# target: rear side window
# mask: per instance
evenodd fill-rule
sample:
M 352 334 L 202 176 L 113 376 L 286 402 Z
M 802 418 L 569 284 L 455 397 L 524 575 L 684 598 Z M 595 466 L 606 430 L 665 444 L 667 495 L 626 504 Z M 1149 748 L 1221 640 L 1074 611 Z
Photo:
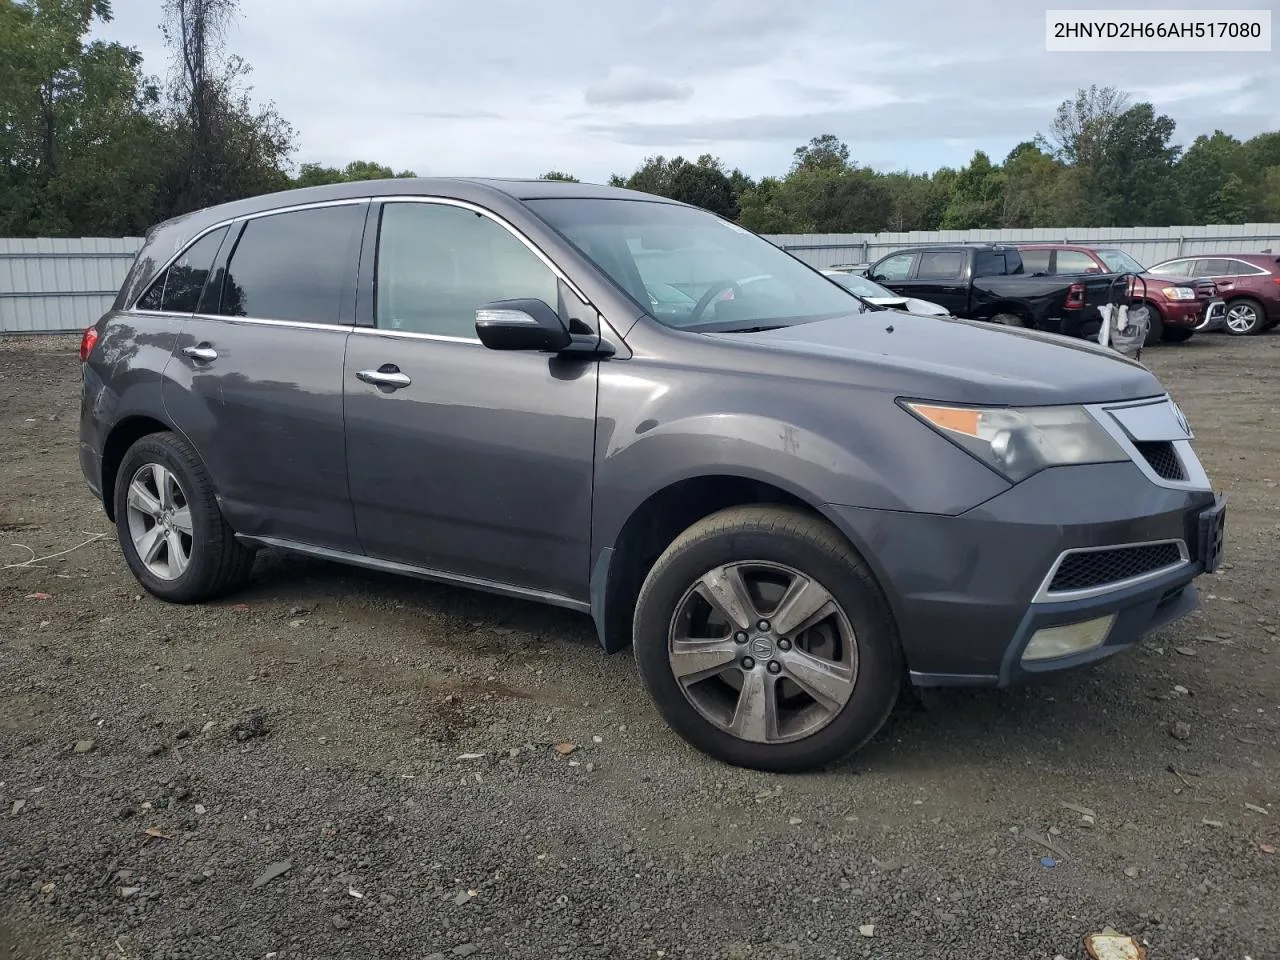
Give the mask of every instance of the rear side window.
M 223 227 L 208 233 L 193 244 L 169 266 L 138 301 L 137 308 L 142 310 L 191 314 L 195 311 L 212 264 L 227 233 L 227 228 Z
M 557 275 L 520 240 L 493 219 L 470 210 L 443 204 L 390 202 L 384 205 L 380 230 L 376 284 L 376 327 L 383 329 L 475 339 L 475 312 L 483 303 L 509 299 L 538 299 L 556 310 L 558 303 Z
M 1211 277 L 1228 275 L 1232 273 L 1230 261 L 1223 259 L 1202 259 L 1196 261 L 1193 276 L 1198 277 Z
M 979 249 L 974 252 L 974 278 L 1005 275 L 1012 272 L 1009 268 L 1004 251 L 986 250 Z M 1019 258 L 1018 265 L 1022 264 Z
M 958 279 L 962 274 L 964 262 L 964 253 L 960 251 L 933 251 L 922 253 L 919 267 L 915 279 L 927 280 L 932 279 Z
M 229 261 L 218 311 L 219 315 L 327 324 L 338 324 L 343 316 L 344 295 L 352 291 L 366 209 L 362 204 L 346 204 L 264 216 L 248 221 Z

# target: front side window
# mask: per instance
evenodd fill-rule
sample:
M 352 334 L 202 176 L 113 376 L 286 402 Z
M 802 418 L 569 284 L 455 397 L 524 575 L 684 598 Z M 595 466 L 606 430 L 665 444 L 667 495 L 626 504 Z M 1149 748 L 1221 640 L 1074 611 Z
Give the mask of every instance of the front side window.
M 1111 249 L 1094 251 L 1112 273 L 1133 273 L 1138 274 L 1146 272 L 1144 267 L 1133 257 L 1121 250 Z
M 1188 275 L 1191 261 L 1185 260 L 1180 260 L 1154 266 L 1147 272 L 1157 276 L 1172 277 L 1184 277 Z
M 873 269 L 872 274 L 876 280 L 888 282 L 904 281 L 908 279 L 915 255 L 911 253 L 903 253 L 890 256 Z
M 922 253 L 919 267 L 915 279 L 925 280 L 940 279 L 948 280 L 960 278 L 963 270 L 964 260 L 964 251 L 935 251 Z
M 817 272 L 770 242 L 703 210 L 664 202 L 591 198 L 558 198 L 525 200 L 526 206 L 550 225 L 661 324 L 708 330 L 741 330 L 780 326 L 854 313 L 864 307 Z
M 212 231 L 195 242 L 157 278 L 138 302 L 137 309 L 189 314 L 195 311 L 211 267 L 227 231 L 226 226 Z
M 1055 273 L 1059 275 L 1073 275 L 1091 272 L 1101 272 L 1092 257 L 1082 251 L 1068 250 L 1058 250 Z
M 228 264 L 218 314 L 226 316 L 327 324 L 340 323 L 344 294 L 353 280 L 365 215 L 364 205 L 346 204 L 263 216 L 247 222 Z
M 475 315 L 478 307 L 494 300 L 537 299 L 556 310 L 558 303 L 558 284 L 556 274 L 515 235 L 491 218 L 468 209 L 437 203 L 395 202 L 384 204 L 379 237 L 375 304 L 377 328 L 476 340 Z

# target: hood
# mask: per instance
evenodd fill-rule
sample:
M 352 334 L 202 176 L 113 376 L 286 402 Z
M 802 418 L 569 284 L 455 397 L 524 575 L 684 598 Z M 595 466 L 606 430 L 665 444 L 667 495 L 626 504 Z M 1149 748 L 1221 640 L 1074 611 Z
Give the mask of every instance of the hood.
M 1090 341 L 951 317 L 885 311 L 862 313 L 755 333 L 717 333 L 710 336 L 742 344 L 749 343 L 811 361 L 795 369 L 796 375 L 809 375 L 815 357 L 835 362 L 834 376 L 904 396 L 947 402 L 1001 405 L 1043 405 L 1111 402 L 1157 396 L 1166 393 L 1158 379 L 1139 363 Z

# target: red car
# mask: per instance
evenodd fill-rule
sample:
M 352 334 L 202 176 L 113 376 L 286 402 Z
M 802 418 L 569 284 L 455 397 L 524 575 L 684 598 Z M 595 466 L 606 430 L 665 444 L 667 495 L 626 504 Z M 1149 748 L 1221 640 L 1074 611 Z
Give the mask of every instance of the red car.
M 1141 282 L 1134 284 L 1136 295 L 1151 307 L 1152 315 L 1147 344 L 1158 342 L 1181 342 L 1190 338 L 1196 331 L 1214 329 L 1223 322 L 1224 308 L 1212 281 L 1197 282 L 1193 277 L 1175 281 L 1173 277 L 1154 275 L 1121 249 L 1045 243 L 1018 245 L 1026 273 L 1054 275 L 1090 274 L 1135 274 L 1141 276 Z
M 1258 334 L 1280 323 L 1280 257 L 1273 253 L 1247 254 L 1222 254 L 1218 253 L 1176 258 L 1150 267 L 1149 274 L 1172 279 L 1211 279 L 1226 304 L 1225 327 L 1227 333 L 1238 336 Z

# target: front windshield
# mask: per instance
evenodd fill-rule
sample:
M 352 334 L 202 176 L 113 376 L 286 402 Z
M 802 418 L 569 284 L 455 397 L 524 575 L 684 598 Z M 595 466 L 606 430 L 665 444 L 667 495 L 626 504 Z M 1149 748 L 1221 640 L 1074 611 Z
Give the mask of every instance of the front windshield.
M 1145 273 L 1145 268 L 1125 252 L 1118 250 L 1096 250 L 1097 255 L 1106 265 L 1111 272 L 1118 273 Z
M 729 222 L 695 208 L 660 202 L 586 198 L 531 199 L 525 203 L 607 274 L 657 320 L 671 327 L 705 330 L 751 330 L 783 326 L 849 314 L 865 308 L 849 294 L 774 245 Z
M 836 273 L 828 275 L 832 280 L 861 297 L 870 298 L 897 298 L 896 294 L 865 277 L 853 274 Z

